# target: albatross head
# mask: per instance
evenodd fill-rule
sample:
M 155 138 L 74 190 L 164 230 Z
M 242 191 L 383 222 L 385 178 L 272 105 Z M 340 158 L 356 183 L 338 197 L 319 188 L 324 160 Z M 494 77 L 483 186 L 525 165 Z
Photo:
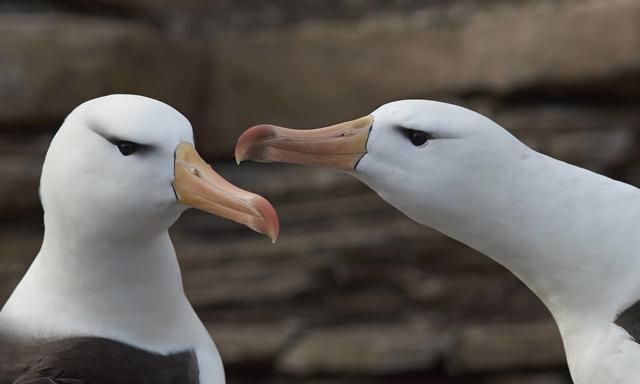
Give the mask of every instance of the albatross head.
M 509 164 L 528 154 L 528 149 L 506 131 L 482 115 L 461 107 L 445 103 L 423 100 L 404 100 L 386 104 L 365 117 L 324 128 L 309 130 L 294 130 L 268 125 L 261 125 L 250 128 L 239 138 L 236 148 L 236 161 L 249 160 L 264 162 L 276 161 L 338 169 L 350 173 L 370 186 L 390 203 L 418 222 L 440 229 L 469 216 L 482 199 L 483 194 L 500 193 L 499 189 L 491 193 L 493 183 L 500 183 L 510 175 Z
M 208 166 L 195 150 L 191 125 L 185 117 L 168 105 L 149 98 L 133 95 L 111 95 L 88 101 L 79 106 L 69 115 L 51 143 L 43 168 L 41 180 L 41 197 L 45 213 L 45 221 L 49 230 L 65 228 L 81 231 L 89 237 L 107 236 L 124 241 L 134 236 L 154 236 L 165 231 L 187 207 L 194 207 L 233 220 L 275 239 L 278 234 L 278 221 L 274 209 L 264 198 L 236 187 L 223 179 Z

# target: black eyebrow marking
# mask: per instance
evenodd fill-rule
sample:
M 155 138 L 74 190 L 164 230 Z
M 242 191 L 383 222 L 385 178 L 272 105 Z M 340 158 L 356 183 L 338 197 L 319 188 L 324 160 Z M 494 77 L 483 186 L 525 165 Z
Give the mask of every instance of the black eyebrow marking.
M 116 145 L 126 142 L 131 143 L 135 145 L 141 150 L 146 150 L 150 149 L 154 147 L 154 145 L 140 143 L 136 141 L 118 137 L 112 136 L 106 137 L 108 136 L 103 136 L 103 138 L 111 143 L 111 144 Z
M 430 139 L 434 139 L 436 138 L 434 134 L 432 132 L 421 129 L 407 128 L 409 127 L 401 126 L 397 126 L 396 129 L 406 136 L 407 136 L 414 132 L 421 132 L 429 136 Z
M 89 130 L 90 130 L 110 143 L 116 146 L 120 143 L 125 142 L 129 142 L 136 145 L 141 152 L 145 152 L 153 150 L 156 146 L 152 144 L 138 142 L 138 141 L 116 136 L 106 134 L 102 129 L 102 128 L 94 124 L 88 124 Z
M 416 131 L 425 133 L 425 134 L 429 135 L 430 138 L 436 138 L 434 133 L 430 131 L 423 129 L 410 128 L 410 127 L 402 125 L 396 125 L 392 127 L 397 131 L 403 134 L 407 134 L 409 132 L 416 132 Z

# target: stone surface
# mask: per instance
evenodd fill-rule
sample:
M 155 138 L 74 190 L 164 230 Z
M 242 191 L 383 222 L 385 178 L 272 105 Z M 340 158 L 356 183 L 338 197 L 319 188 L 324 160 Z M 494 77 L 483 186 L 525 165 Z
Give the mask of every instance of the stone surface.
M 48 135 L 39 135 L 32 137 L 19 137 L 15 135 L 5 135 L 0 138 L 0 176 L 3 180 L 0 184 L 0 217 L 7 219 L 38 217 L 41 211 L 38 192 L 41 169 L 45 154 L 52 136 Z
M 565 359 L 561 340 L 556 326 L 551 322 L 523 324 L 514 325 L 481 325 L 469 326 L 462 331 L 450 357 L 448 361 L 451 368 L 460 372 L 477 372 L 496 371 L 509 369 L 538 368 L 553 366 L 561 366 L 565 364 Z
M 190 269 L 184 273 L 185 288 L 193 305 L 200 306 L 228 303 L 255 302 L 270 300 L 285 300 L 313 289 L 316 285 L 313 279 L 312 266 L 301 265 L 297 268 L 285 266 L 272 260 L 268 262 L 261 262 L 257 259 L 250 261 L 227 263 L 226 267 L 214 263 L 208 268 Z M 265 242 L 263 246 L 269 246 Z
M 207 324 L 207 328 L 212 336 L 217 346 L 225 365 L 250 364 L 268 364 L 281 352 L 299 329 L 300 323 L 293 320 L 268 323 L 241 323 L 227 324 L 213 323 Z
M 0 171 L 3 181 L 0 185 L 0 210 L 5 218 L 9 218 L 24 217 L 38 212 L 39 200 L 38 191 L 40 171 L 42 162 L 37 159 L 24 159 L 24 157 L 0 155 Z
M 172 14 L 183 14 L 192 15 L 210 9 L 219 7 L 225 0 L 73 0 L 72 5 L 88 7 L 94 7 L 97 5 L 102 5 L 104 10 L 123 10 L 133 12 L 140 15 L 148 15 L 158 17 L 168 17 Z
M 552 135 L 559 132 L 576 131 L 602 131 L 607 132 L 611 130 L 640 130 L 640 110 L 632 106 L 627 106 L 622 103 L 615 103 L 623 105 L 594 105 L 590 103 L 584 104 L 577 102 L 562 102 L 544 101 L 540 104 L 508 107 L 503 106 L 497 110 L 489 110 L 487 114 L 492 116 L 502 126 L 516 134 L 530 132 L 535 132 L 542 136 Z
M 571 380 L 565 375 L 557 373 L 541 373 L 543 374 L 526 375 L 518 374 L 492 376 L 481 382 L 484 384 L 570 384 Z
M 345 214 L 358 214 L 353 209 L 340 211 L 332 207 L 334 200 L 329 200 L 322 203 L 309 203 L 318 206 L 316 215 L 310 214 L 315 211 L 302 205 L 296 205 L 297 211 L 307 212 L 305 216 L 296 218 L 295 210 L 283 209 L 295 218 L 283 217 L 283 234 L 275 246 L 269 244 L 267 240 L 236 224 L 225 222 L 216 223 L 208 229 L 206 220 L 215 221 L 209 217 L 201 217 L 201 225 L 177 224 L 175 241 L 184 270 L 184 283 L 190 298 L 196 306 L 219 305 L 226 303 L 250 303 L 264 301 L 282 301 L 313 291 L 318 291 L 328 275 L 337 274 L 350 281 L 355 281 L 366 278 L 367 269 L 360 267 L 366 263 L 374 250 L 392 249 L 394 242 L 409 238 L 414 241 L 425 236 L 425 229 L 394 212 L 390 217 L 380 216 L 375 220 L 371 220 L 366 216 L 361 219 L 341 217 Z M 243 233 L 232 236 L 225 236 L 225 231 L 237 231 Z M 334 302 L 336 306 L 347 306 L 348 301 Z M 351 268 L 361 269 L 352 272 Z M 212 242 L 218 242 L 212 247 Z
M 12 229 L 0 230 L 0 303 L 4 303 L 17 284 L 35 256 L 40 247 L 42 239 L 41 233 L 32 229 Z
M 485 256 L 476 254 L 469 250 L 467 257 L 458 257 L 461 263 L 467 264 L 466 271 L 451 269 L 447 271 L 435 271 L 429 266 L 425 267 L 423 272 L 403 273 L 398 276 L 398 281 L 405 289 L 410 298 L 426 308 L 440 308 L 446 311 L 448 317 L 457 322 L 524 322 L 536 320 L 547 320 L 550 315 L 540 300 L 531 293 L 528 288 L 507 270 L 495 270 Z M 478 263 L 487 262 L 484 272 L 478 268 L 472 269 L 469 258 L 476 258 Z
M 0 14 L 0 126 L 16 129 L 23 127 L 34 126 L 54 131 L 73 108 L 85 100 L 111 93 L 139 93 L 165 101 L 196 121 L 196 107 L 200 106 L 202 56 L 197 44 L 190 40 L 183 40 L 163 36 L 161 32 L 147 25 L 128 21 L 61 15 Z
M 635 144 L 637 133 L 621 129 L 610 128 L 605 131 L 598 131 L 570 132 L 554 135 L 549 141 L 547 154 L 554 157 L 562 156 L 566 161 L 576 163 L 574 162 L 581 161 L 584 167 L 597 172 L 602 172 L 619 165 L 629 158 L 629 153 L 635 151 Z
M 640 111 L 636 108 L 621 106 L 587 107 L 574 104 L 549 104 L 526 108 L 518 107 L 491 113 L 496 121 L 533 148 L 553 157 L 599 172 L 605 172 L 619 168 L 630 158 L 637 145 L 637 137 L 640 130 Z
M 378 374 L 417 369 L 426 369 L 432 366 L 448 342 L 448 336 L 435 329 L 431 323 L 423 319 L 416 319 L 408 322 L 389 325 L 369 325 L 347 326 L 310 330 L 304 333 L 282 356 L 277 363 L 278 369 L 284 372 L 300 375 L 312 373 L 342 372 L 355 373 L 367 372 L 371 374 Z

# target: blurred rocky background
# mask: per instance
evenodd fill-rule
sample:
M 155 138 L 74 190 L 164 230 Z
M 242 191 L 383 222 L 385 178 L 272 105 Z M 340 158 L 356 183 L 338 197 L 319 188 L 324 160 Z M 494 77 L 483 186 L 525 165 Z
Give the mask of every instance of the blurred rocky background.
M 543 305 L 508 271 L 462 245 L 407 220 L 354 180 L 335 172 L 271 165 L 235 164 L 232 157 L 234 140 L 249 125 L 264 122 L 310 128 L 364 115 L 386 101 L 404 98 L 435 98 L 467 106 L 492 117 L 532 147 L 550 155 L 636 185 L 640 184 L 640 4 L 637 0 L 276 0 L 0 0 L 0 302 L 4 301 L 38 250 L 42 228 L 37 192 L 39 171 L 49 141 L 66 114 L 84 100 L 110 93 L 138 93 L 163 100 L 190 117 L 198 137 L 198 147 L 224 176 L 271 199 L 282 217 L 282 236 L 276 246 L 241 226 L 189 211 L 173 230 L 189 296 L 209 328 L 223 355 L 230 383 L 301 384 L 427 383 L 436 384 L 569 384 L 558 333 Z

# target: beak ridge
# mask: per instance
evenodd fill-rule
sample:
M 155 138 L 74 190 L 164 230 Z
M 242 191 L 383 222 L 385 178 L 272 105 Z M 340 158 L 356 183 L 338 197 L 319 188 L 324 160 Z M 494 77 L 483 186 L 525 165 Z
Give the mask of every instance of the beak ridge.
M 183 142 L 177 147 L 175 155 L 175 177 L 173 185 L 178 201 L 183 204 L 226 218 L 244 225 L 258 232 L 268 236 L 275 242 L 279 234 L 279 222 L 277 214 L 274 208 L 265 198 L 237 187 L 220 176 L 203 160 L 190 143 Z
M 236 161 L 252 160 L 259 162 L 281 162 L 340 169 L 350 171 L 354 169 L 360 160 L 367 153 L 367 142 L 373 122 L 373 116 L 369 115 L 358 119 L 323 128 L 308 130 L 298 130 L 285 128 L 272 125 L 258 125 L 248 129 L 238 139 L 235 151 Z

